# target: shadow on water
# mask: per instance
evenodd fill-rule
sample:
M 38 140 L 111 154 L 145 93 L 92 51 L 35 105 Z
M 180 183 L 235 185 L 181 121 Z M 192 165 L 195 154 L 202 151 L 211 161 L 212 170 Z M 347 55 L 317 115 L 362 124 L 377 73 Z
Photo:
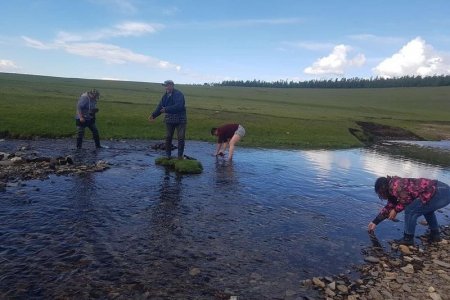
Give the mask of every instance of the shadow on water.
M 450 183 L 450 171 L 443 166 L 427 164 L 371 149 L 328 151 L 291 151 L 239 148 L 232 163 L 208 155 L 215 145 L 199 142 L 189 142 L 186 146 L 187 154 L 201 160 L 204 169 L 202 174 L 181 176 L 155 165 L 154 161 L 161 153 L 150 149 L 150 141 L 104 142 L 111 148 L 98 151 L 88 149 L 77 152 L 70 148 L 74 141 L 63 140 L 11 141 L 0 142 L 1 151 L 12 152 L 24 145 L 43 156 L 72 155 L 76 163 L 94 163 L 99 160 L 107 161 L 112 167 L 105 172 L 63 176 L 52 175 L 46 180 L 33 180 L 10 186 L 0 196 L 0 298 L 119 298 L 186 299 L 228 299 L 234 295 L 244 299 L 294 299 L 304 296 L 316 297 L 315 290 L 305 290 L 300 283 L 304 279 L 341 273 L 352 275 L 352 266 L 362 263 L 364 256 L 386 250 L 388 241 L 401 235 L 403 222 L 394 223 L 384 222 L 377 228 L 377 237 L 367 235 L 366 226 L 383 205 L 373 192 L 373 183 L 378 176 L 389 174 L 402 176 L 438 178 Z M 438 216 L 440 221 L 448 222 L 449 209 L 445 208 Z

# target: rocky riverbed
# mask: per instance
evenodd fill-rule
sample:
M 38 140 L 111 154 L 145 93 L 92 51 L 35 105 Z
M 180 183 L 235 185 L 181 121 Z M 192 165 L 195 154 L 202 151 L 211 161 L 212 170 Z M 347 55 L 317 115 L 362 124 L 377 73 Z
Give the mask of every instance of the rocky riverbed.
M 25 147 L 22 147 L 16 151 L 8 153 L 4 152 L 0 152 L 0 191 L 4 190 L 9 185 L 14 185 L 22 181 L 37 179 L 46 179 L 50 174 L 63 175 L 82 174 L 92 172 L 100 172 L 109 168 L 109 164 L 107 162 L 100 160 L 96 162 L 88 164 L 79 162 L 72 156 L 65 156 L 49 157 L 43 156 L 29 148 Z
M 388 252 L 384 251 L 374 237 L 374 246 L 365 250 L 367 255 L 365 259 L 366 264 L 358 267 L 360 277 L 353 280 L 342 274 L 334 277 L 317 277 L 303 281 L 304 285 L 320 290 L 324 299 L 372 299 L 376 300 L 391 299 L 405 299 L 414 300 L 429 299 L 438 300 L 450 299 L 450 227 L 441 227 L 443 238 L 441 242 L 433 244 L 426 243 L 427 236 L 420 237 L 423 241 L 420 245 L 410 246 L 391 244 L 391 248 Z

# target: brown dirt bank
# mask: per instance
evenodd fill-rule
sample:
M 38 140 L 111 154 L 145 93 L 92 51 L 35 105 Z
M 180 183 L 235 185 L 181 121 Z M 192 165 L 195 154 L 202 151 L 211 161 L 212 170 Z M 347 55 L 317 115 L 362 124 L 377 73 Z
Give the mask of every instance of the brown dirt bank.
M 381 141 L 392 140 L 424 140 L 423 138 L 406 129 L 370 122 L 357 121 L 356 123 L 361 129 L 349 128 L 349 132 L 353 135 L 364 144 L 373 144 Z

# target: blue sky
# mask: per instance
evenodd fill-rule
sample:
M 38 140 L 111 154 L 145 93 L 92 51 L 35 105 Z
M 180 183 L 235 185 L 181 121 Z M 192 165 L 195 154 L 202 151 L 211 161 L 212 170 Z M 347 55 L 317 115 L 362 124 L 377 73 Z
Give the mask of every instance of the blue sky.
M 300 80 L 360 77 L 367 78 L 376 76 L 395 77 L 406 75 L 419 75 L 450 74 L 450 2 L 446 0 L 314 0 L 266 0 L 180 1 L 128 0 L 0 0 L 0 72 L 7 72 L 69 77 L 155 82 L 171 79 L 178 83 L 191 83 L 220 82 L 224 80 Z

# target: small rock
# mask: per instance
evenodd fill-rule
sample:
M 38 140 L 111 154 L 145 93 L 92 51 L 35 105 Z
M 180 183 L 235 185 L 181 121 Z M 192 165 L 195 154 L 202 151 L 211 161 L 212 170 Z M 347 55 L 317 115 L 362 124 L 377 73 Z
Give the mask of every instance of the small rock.
M 198 268 L 192 268 L 189 272 L 189 273 L 191 276 L 195 276 L 201 273 L 200 269 Z
M 403 291 L 410 293 L 411 293 L 411 287 L 407 284 L 403 284 L 402 287 Z
M 380 300 L 384 300 L 384 297 L 375 289 L 371 289 L 369 293 L 369 297 L 371 297 L 368 299 Z
M 317 287 L 325 288 L 325 283 L 323 281 L 316 277 L 315 276 L 312 280 L 314 285 L 319 286 Z
M 384 288 L 381 292 L 385 300 L 386 299 L 391 299 L 393 298 L 392 294 L 387 290 L 385 289 Z
M 450 268 L 450 264 L 436 259 L 434 259 L 433 262 L 434 263 L 442 267 L 449 268 Z
M 427 226 L 428 224 L 426 220 L 424 219 L 423 219 L 418 222 L 420 225 Z
M 363 259 L 366 261 L 372 263 L 378 263 L 380 261 L 379 258 L 377 258 L 373 256 L 368 256 Z
M 450 276 L 444 273 L 440 273 L 442 274 L 439 274 L 439 278 L 440 277 L 450 282 Z
M 401 268 L 401 270 L 405 272 L 405 273 L 412 274 L 414 273 L 414 269 L 413 265 L 409 264 L 405 265 L 407 266 Z
M 399 245 L 399 250 L 403 253 L 401 254 L 407 255 L 411 255 L 412 253 L 408 246 L 404 245 Z
M 429 296 L 434 300 L 440 300 L 442 299 L 440 295 L 438 293 L 434 292 L 432 293 L 430 293 Z
M 336 295 L 336 293 L 331 290 L 332 289 L 326 288 L 325 291 L 326 295 L 330 296 L 331 297 L 337 296 Z
M 338 285 L 337 288 L 340 292 L 344 293 L 348 293 L 348 289 L 347 286 L 343 285 Z
M 23 162 L 23 159 L 20 157 L 14 157 L 9 160 L 14 164 L 19 164 Z

